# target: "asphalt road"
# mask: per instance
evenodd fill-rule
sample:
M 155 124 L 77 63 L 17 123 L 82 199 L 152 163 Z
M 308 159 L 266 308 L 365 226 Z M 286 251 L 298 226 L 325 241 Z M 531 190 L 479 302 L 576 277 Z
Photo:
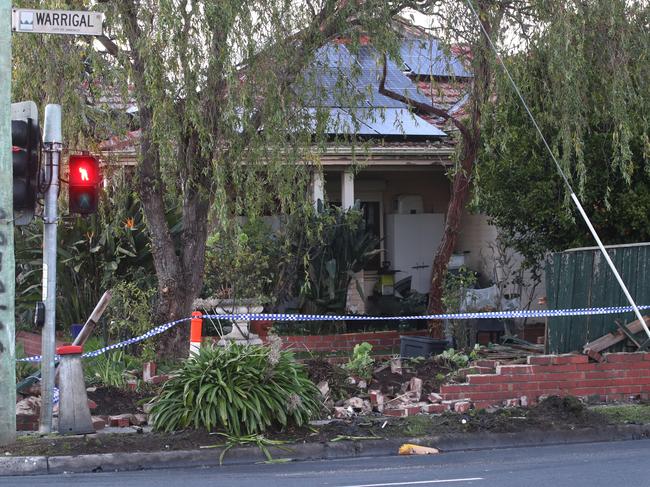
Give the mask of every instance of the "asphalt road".
M 24 477 L 0 477 L 0 486 L 36 486 L 157 487 L 164 486 L 203 487 L 207 486 L 240 487 L 402 487 L 417 486 L 492 487 L 556 487 L 560 486 L 581 487 L 650 487 L 650 440 L 583 444 L 543 447 L 445 453 L 435 456 L 357 458 L 348 460 L 336 460 L 267 464 L 247 466 L 228 466 L 219 468 L 179 469 L 110 473 L 55 475 Z

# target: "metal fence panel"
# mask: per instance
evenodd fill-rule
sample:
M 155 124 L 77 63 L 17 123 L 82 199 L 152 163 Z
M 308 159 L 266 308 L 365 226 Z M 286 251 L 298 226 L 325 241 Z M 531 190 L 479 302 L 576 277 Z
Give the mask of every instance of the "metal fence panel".
M 570 250 L 554 254 L 546 268 L 546 289 L 549 309 L 582 308 L 627 305 L 628 303 L 615 278 L 597 247 Z M 565 353 L 582 349 L 584 344 L 616 329 L 615 319 L 626 324 L 636 319 L 631 312 L 624 315 L 602 315 L 578 317 L 548 317 L 548 337 L 550 353 Z M 650 243 L 642 243 L 607 247 L 608 252 L 632 295 L 639 305 L 650 304 Z M 623 350 L 626 344 L 622 342 L 610 351 Z

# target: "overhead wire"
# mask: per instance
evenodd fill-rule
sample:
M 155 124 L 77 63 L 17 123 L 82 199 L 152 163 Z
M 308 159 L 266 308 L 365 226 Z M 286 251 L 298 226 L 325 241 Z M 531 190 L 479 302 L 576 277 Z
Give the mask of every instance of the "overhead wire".
M 628 289 L 606 250 L 600 238 L 573 189 L 566 175 L 550 147 L 544 135 L 526 101 L 491 38 L 472 3 L 472 0 L 466 0 L 467 5 L 475 17 L 480 27 L 496 57 L 503 69 L 513 88 L 541 139 L 565 185 L 569 190 L 571 198 L 590 231 L 623 292 L 644 330 L 650 339 L 650 330 L 647 325 Z

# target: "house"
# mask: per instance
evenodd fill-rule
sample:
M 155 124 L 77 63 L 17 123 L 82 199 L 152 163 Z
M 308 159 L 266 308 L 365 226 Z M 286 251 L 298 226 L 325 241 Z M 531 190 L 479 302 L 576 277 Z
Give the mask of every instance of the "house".
M 330 142 L 319 156 L 319 164 L 312 169 L 312 197 L 314 205 L 331 204 L 349 208 L 360 202 L 367 228 L 379 238 L 381 253 L 363 272 L 363 296 L 370 296 L 377 283 L 382 267 L 393 270 L 397 281 L 410 278 L 412 289 L 421 293 L 429 292 L 433 257 L 444 232 L 445 215 L 450 197 L 451 181 L 447 173 L 452 166 L 456 142 L 452 128 L 442 120 L 412 112 L 405 103 L 379 93 L 379 84 L 384 74 L 383 58 L 367 40 L 354 48 L 341 39 L 321 47 L 305 74 L 314 82 L 304 85 L 311 87 L 301 93 L 307 111 L 315 117 L 326 114 L 326 130 Z M 443 51 L 434 38 L 413 31 L 406 34 L 400 47 L 402 66 L 388 58 L 386 62 L 386 87 L 406 97 L 458 114 L 464 109 L 471 76 L 458 56 Z M 464 217 L 451 268 L 462 264 L 482 275 L 482 285 L 493 279 L 494 263 L 489 250 L 497 235 L 496 229 L 489 225 L 485 216 L 466 213 Z M 106 155 L 117 156 L 122 163 L 134 163 L 136 158 L 134 149 L 139 133 L 135 130 L 125 137 L 110 139 L 102 146 Z M 348 307 L 353 312 L 365 312 L 365 298 L 353 291 L 349 294 Z M 345 141 L 351 137 L 360 142 L 353 147 Z

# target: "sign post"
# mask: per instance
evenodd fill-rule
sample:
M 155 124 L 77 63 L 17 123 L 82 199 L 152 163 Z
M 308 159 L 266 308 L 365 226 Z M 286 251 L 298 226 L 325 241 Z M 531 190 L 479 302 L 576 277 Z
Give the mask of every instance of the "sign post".
M 45 323 L 42 336 L 41 393 L 42 402 L 39 431 L 44 434 L 51 433 L 52 426 L 53 394 L 55 378 L 55 331 L 56 297 L 57 239 L 59 173 L 60 157 L 62 148 L 61 105 L 48 104 L 45 109 L 44 134 L 43 138 L 46 161 L 46 180 L 50 181 L 45 197 L 44 223 L 43 288 L 43 300 L 45 304 Z
M 15 400 L 16 396 L 15 385 L 15 324 L 14 311 L 15 289 L 15 273 L 13 223 L 13 167 L 11 145 L 11 29 L 9 13 L 11 8 L 10 0 L 0 0 L 0 445 L 9 444 L 15 440 Z
M 41 391 L 42 402 L 40 424 L 40 433 L 50 433 L 52 428 L 53 393 L 55 377 L 55 335 L 57 236 L 58 213 L 57 205 L 59 182 L 59 171 L 62 142 L 61 117 L 61 105 L 50 104 L 46 107 L 44 129 L 46 180 L 50 181 L 45 196 L 44 223 L 43 290 L 43 300 L 45 304 L 45 321 L 42 338 Z M 11 32 L 58 34 L 102 36 L 104 14 L 99 12 L 51 10 L 41 10 L 21 8 L 11 9 L 11 25 L 8 14 L 10 5 L 7 0 L 1 0 L 3 29 L 2 36 L 6 35 L 6 50 L 3 43 L 4 37 L 0 37 L 0 52 L 9 52 Z M 2 188 L 11 188 L 11 172 L 2 171 L 2 177 L 5 173 L 9 174 L 9 185 L 0 184 L 0 211 L 2 208 Z M 3 70 L 0 75 L 11 75 L 11 63 L 9 58 Z M 3 147 L 3 132 L 0 132 L 0 148 Z M 12 277 L 14 263 L 12 250 L 11 261 L 11 271 Z M 15 396 L 15 378 L 12 382 L 12 390 Z M 13 293 L 11 303 L 11 312 L 13 320 Z M 0 406 L 5 395 L 0 394 Z M 0 157 L 0 170 L 4 168 Z M 13 418 L 15 428 L 15 404 Z M 13 276 L 11 286 L 13 292 Z M 15 366 L 12 358 L 12 368 Z

